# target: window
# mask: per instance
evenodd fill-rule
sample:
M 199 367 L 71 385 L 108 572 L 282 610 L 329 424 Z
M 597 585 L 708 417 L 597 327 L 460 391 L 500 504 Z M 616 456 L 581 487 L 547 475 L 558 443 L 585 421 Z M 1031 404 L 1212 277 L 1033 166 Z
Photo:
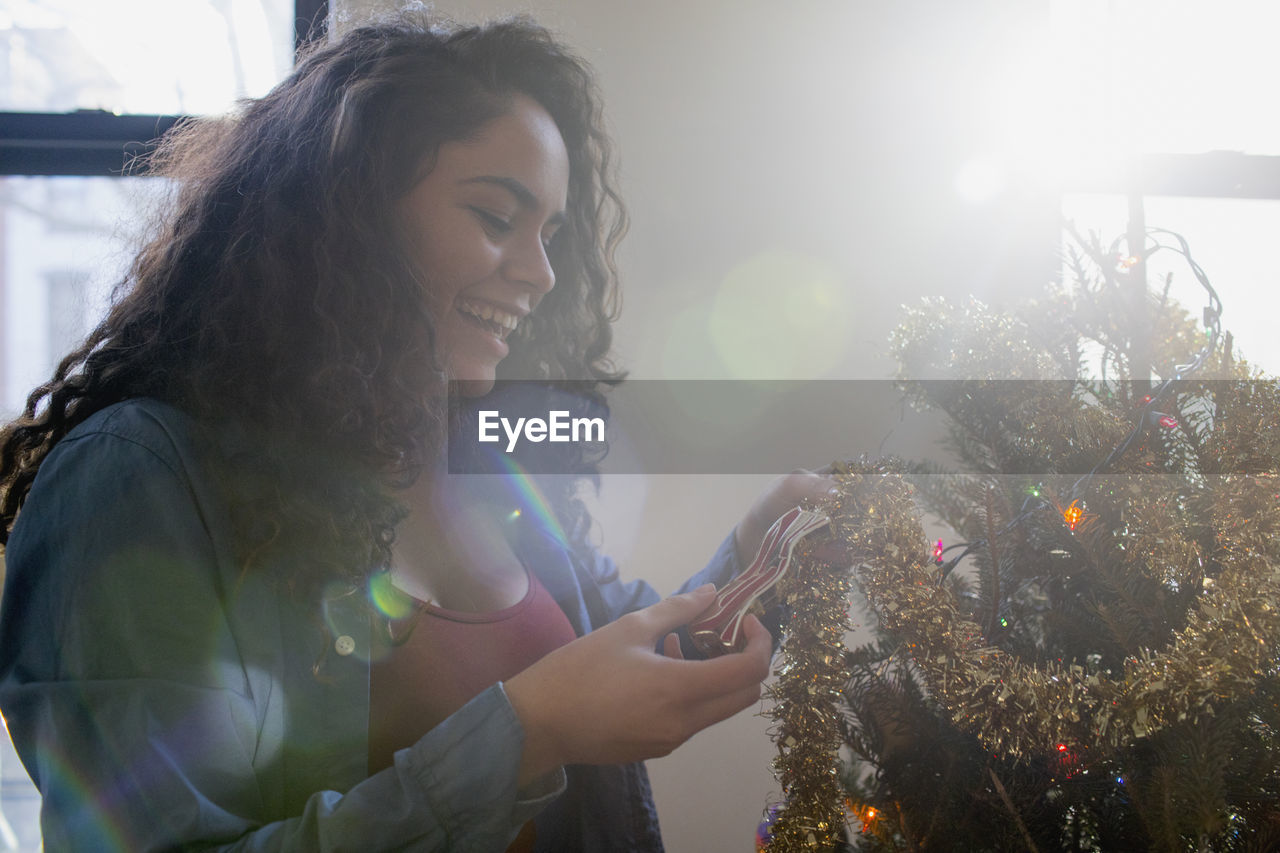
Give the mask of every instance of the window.
M 1082 233 L 1093 230 L 1108 240 L 1125 233 L 1132 209 L 1138 211 L 1147 226 L 1181 233 L 1223 301 L 1222 325 L 1246 359 L 1270 373 L 1280 372 L 1280 343 L 1267 321 L 1280 307 L 1280 278 L 1269 248 L 1280 221 L 1280 116 L 1268 107 L 1280 72 L 1280 54 L 1270 48 L 1270 36 L 1280 25 L 1280 8 L 1266 0 L 1228 0 L 1210 5 L 1189 0 L 1054 0 L 1051 4 L 1055 82 L 1060 108 L 1056 110 L 1056 156 L 1065 169 L 1063 213 Z M 1196 315 L 1207 302 L 1185 264 L 1163 263 L 1157 254 L 1147 277 L 1153 284 L 1173 273 L 1171 296 Z
M 56 363 L 57 359 L 72 349 L 89 331 L 91 317 L 99 314 L 90 303 L 89 273 L 82 269 L 54 269 L 46 274 L 47 311 L 46 344 L 45 351 L 51 363 Z
M 1276 233 L 1280 233 L 1280 203 L 1275 199 L 1154 195 L 1142 198 L 1146 224 L 1184 235 L 1192 254 L 1223 301 L 1222 329 L 1232 334 L 1234 347 L 1246 361 L 1272 375 L 1280 374 L 1280 341 L 1271 325 L 1280 304 L 1280 272 L 1271 253 Z M 1108 240 L 1125 233 L 1128 217 L 1128 198 L 1118 194 L 1070 194 L 1063 198 L 1063 213 L 1083 232 L 1094 230 Z M 1170 296 L 1196 317 L 1208 301 L 1187 266 L 1169 252 L 1154 256 L 1147 277 L 1153 287 L 1164 282 L 1167 274 L 1172 274 Z
M 50 176 L 13 176 L 0 178 L 0 321 L 0 413 L 7 419 L 19 413 L 30 390 L 50 377 L 59 360 L 77 344 L 104 313 L 113 285 L 121 278 L 151 204 L 164 187 L 160 179 Z
M 96 324 L 132 255 L 149 210 L 166 188 L 161 179 L 123 175 L 130 156 L 142 153 L 181 115 L 224 111 L 239 98 L 263 94 L 290 70 L 295 49 L 324 29 L 328 0 L 16 0 L 0 0 L 0 416 L 7 420 L 19 413 L 30 390 L 50 376 L 58 361 Z M 6 735 L 0 738 L 0 850 L 39 851 L 39 797 Z
M 81 109 L 100 110 L 115 114 L 199 114 L 225 111 L 237 98 L 262 95 L 287 73 L 292 65 L 295 9 L 289 0 L 113 0 L 109 3 L 86 0 L 6 0 L 0 7 L 0 60 L 8 70 L 8 84 L 0 94 L 0 109 L 27 112 L 68 112 Z
M 294 51 L 327 16 L 327 0 L 75 0 L 0 0 L 0 103 L 0 149 L 0 403 L 0 417 L 18 413 L 29 390 L 48 377 L 60 356 L 96 322 L 127 262 L 152 202 L 164 190 L 155 179 L 122 176 L 131 157 L 143 153 L 182 114 L 225 111 L 239 98 L 263 94 L 289 71 Z
M 1271 48 L 1272 34 L 1280 28 L 1280 6 L 1267 0 L 1045 0 L 1045 15 L 1019 30 L 995 50 L 983 84 L 983 133 L 955 181 L 959 195 L 979 205 L 1010 189 L 1060 197 L 1062 214 L 1082 233 L 1097 232 L 1106 242 L 1127 232 L 1132 210 L 1139 225 L 1181 233 L 1223 300 L 1223 324 L 1245 356 L 1262 369 L 1280 373 L 1280 344 L 1264 322 L 1280 308 L 1274 263 L 1267 248 L 1280 214 L 1280 114 L 1270 108 L 1280 71 L 1280 53 Z M 1161 281 L 1165 272 L 1175 272 L 1172 297 L 1197 314 L 1206 298 L 1185 266 L 1175 269 L 1158 265 L 1148 271 L 1147 282 Z

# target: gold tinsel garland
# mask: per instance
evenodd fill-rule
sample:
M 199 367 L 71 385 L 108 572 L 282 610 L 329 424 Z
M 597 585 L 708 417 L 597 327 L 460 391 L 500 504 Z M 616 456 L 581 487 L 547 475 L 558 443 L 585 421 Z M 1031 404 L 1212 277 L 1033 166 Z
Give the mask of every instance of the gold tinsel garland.
M 778 583 L 778 595 L 791 611 L 783 663 L 768 694 L 774 705 L 768 713 L 776 722 L 775 737 L 779 751 L 773 769 L 785 793 L 786 803 L 770 828 L 769 853 L 787 853 L 832 849 L 845 820 L 839 774 L 838 752 L 843 740 L 839 720 L 839 707 L 847 677 L 844 665 L 844 637 L 849 629 L 848 603 L 853 580 L 847 570 L 835 569 L 819 560 L 804 542 L 793 567 Z
M 1265 452 L 1241 467 L 1243 447 L 1277 441 L 1280 398 L 1275 390 L 1242 384 L 1239 392 L 1224 399 L 1224 418 L 1209 447 L 1233 473 L 1209 477 L 1201 487 L 1210 493 L 1218 577 L 1203 579 L 1203 590 L 1185 625 L 1161 652 L 1146 649 L 1127 660 L 1121 676 L 1090 672 L 1075 664 L 1028 665 L 989 643 L 938 579 L 908 482 L 885 463 L 837 463 L 833 469 L 840 493 L 830 506 L 832 536 L 847 549 L 859 582 L 885 629 L 899 636 L 936 697 L 958 726 L 972 733 L 994 754 L 1020 761 L 1066 748 L 1087 761 L 1097 760 L 1176 721 L 1212 716 L 1215 706 L 1246 695 L 1263 675 L 1277 671 L 1280 643 L 1280 480 L 1271 469 L 1276 458 Z M 784 662 L 772 694 L 779 754 L 774 767 L 786 794 L 786 805 L 773 826 L 772 853 L 831 849 L 844 812 L 837 782 L 839 735 L 837 703 L 846 674 L 841 670 L 850 578 L 817 559 L 809 548 L 780 589 L 792 612 Z M 1188 562 L 1198 557 L 1190 535 L 1167 529 L 1134 537 L 1139 545 L 1156 544 L 1144 572 L 1176 583 L 1189 580 Z M 1151 510 L 1152 503 L 1166 498 L 1134 488 L 1135 524 L 1163 516 Z
M 1062 745 L 1100 757 L 1172 722 L 1213 713 L 1214 704 L 1241 695 L 1276 665 L 1280 626 L 1280 566 L 1273 560 L 1280 519 L 1276 494 L 1280 484 L 1274 474 L 1228 475 L 1218 484 L 1213 510 L 1222 573 L 1205 588 L 1185 625 L 1162 652 L 1147 650 L 1127 661 L 1122 677 L 1112 678 L 1071 664 L 1028 665 L 986 642 L 978 625 L 964 616 L 948 590 L 939 585 L 907 482 L 884 467 L 849 465 L 836 475 L 842 489 L 832 516 L 833 533 L 847 545 L 866 595 L 887 630 L 901 637 L 934 694 L 958 726 L 974 733 L 992 753 L 1017 759 L 1048 753 Z

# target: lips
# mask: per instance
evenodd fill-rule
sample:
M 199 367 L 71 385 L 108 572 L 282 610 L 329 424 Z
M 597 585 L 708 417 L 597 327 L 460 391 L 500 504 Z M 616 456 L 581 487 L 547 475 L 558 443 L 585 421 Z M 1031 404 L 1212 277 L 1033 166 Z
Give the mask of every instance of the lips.
M 523 315 L 497 306 L 491 303 L 467 299 L 458 299 L 455 303 L 455 308 L 464 316 L 502 340 L 514 331 Z

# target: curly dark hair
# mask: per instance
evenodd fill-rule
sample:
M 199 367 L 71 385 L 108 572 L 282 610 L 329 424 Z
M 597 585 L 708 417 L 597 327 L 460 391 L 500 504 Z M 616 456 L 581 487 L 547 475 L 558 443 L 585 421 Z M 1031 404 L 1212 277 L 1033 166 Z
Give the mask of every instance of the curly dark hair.
M 413 479 L 439 447 L 448 421 L 425 286 L 430 272 L 414 268 L 398 237 L 394 208 L 444 142 L 470 138 L 521 94 L 534 99 L 555 119 L 570 157 L 567 218 L 550 252 L 557 285 L 513 335 L 499 377 L 617 381 L 609 356 L 617 298 L 613 250 L 626 228 L 592 71 L 544 29 L 523 18 L 460 28 L 407 14 L 354 31 L 309 53 L 283 83 L 228 118 L 189 121 L 167 136 L 149 166 L 179 182 L 172 209 L 132 265 L 110 314 L 28 399 L 24 414 L 0 432 L 0 543 L 6 540 L 44 457 L 69 430 L 109 404 L 135 397 L 159 398 L 189 413 L 199 423 L 229 425 L 251 432 L 253 453 L 233 455 L 233 465 L 259 484 L 239 487 L 246 563 L 264 549 L 313 541 L 303 562 L 357 577 L 386 562 L 396 513 L 393 488 Z

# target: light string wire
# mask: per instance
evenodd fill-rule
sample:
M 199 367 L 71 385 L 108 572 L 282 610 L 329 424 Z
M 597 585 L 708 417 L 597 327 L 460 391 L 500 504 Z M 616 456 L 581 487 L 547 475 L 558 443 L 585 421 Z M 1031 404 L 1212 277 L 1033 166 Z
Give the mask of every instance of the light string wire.
M 1177 247 L 1166 245 L 1154 238 L 1143 250 L 1145 260 L 1163 249 L 1181 255 L 1197 281 L 1207 294 L 1207 303 L 1203 310 L 1203 321 L 1207 334 L 1206 344 L 1187 363 L 1174 366 L 1173 372 L 1150 394 L 1136 416 L 1134 426 L 1126 436 L 1099 464 L 1075 481 L 1067 496 L 1069 503 L 1083 498 L 1094 478 L 1105 471 L 1124 456 L 1161 414 L 1158 407 L 1190 375 L 1201 369 L 1216 348 L 1221 334 L 1222 301 L 1204 270 L 1192 256 L 1187 240 L 1180 234 L 1166 229 L 1148 228 L 1146 236 L 1167 235 L 1177 242 Z M 1120 237 L 1113 241 L 1105 254 L 1081 236 L 1072 221 L 1066 220 L 1063 227 L 1098 268 L 1107 282 L 1114 285 L 1109 261 L 1119 256 Z M 1027 495 L 1017 514 L 999 530 L 1000 535 L 1006 533 L 1041 511 L 1055 505 L 1034 495 Z M 940 584 L 973 549 L 986 546 L 986 538 L 970 542 L 954 544 L 943 549 L 943 554 L 958 548 L 964 549 L 945 563 L 937 580 Z

